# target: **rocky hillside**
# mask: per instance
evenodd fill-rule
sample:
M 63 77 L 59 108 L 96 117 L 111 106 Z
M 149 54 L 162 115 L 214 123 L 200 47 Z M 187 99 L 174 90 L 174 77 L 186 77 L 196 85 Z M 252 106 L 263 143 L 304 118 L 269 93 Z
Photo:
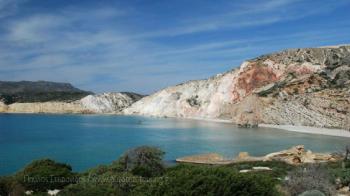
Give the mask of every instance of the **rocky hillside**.
M 61 83 L 42 81 L 33 82 L 31 81 L 9 82 L 4 81 L 0 81 L 0 100 L 6 104 L 10 104 L 18 102 L 20 103 L 31 102 L 36 102 L 59 101 L 73 101 L 78 100 L 92 93 L 90 92 L 84 91 L 74 87 L 68 83 Z
M 119 93 L 106 93 L 94 95 L 92 92 L 84 91 L 74 87 L 68 83 L 60 83 L 43 81 L 33 82 L 29 81 L 11 82 L 6 82 L 0 81 L 0 112 L 17 113 L 118 113 L 123 109 L 142 98 L 144 96 L 134 93 L 125 92 Z
M 135 103 L 130 107 L 124 110 L 124 114 L 135 114 L 159 116 L 194 118 L 227 119 L 243 126 L 254 126 L 260 123 L 302 125 L 322 127 L 331 127 L 348 128 L 350 120 L 350 46 L 341 46 L 336 47 L 293 49 L 262 56 L 245 62 L 238 68 L 205 80 L 192 81 L 179 85 L 166 88 Z
M 117 113 L 121 112 L 124 108 L 128 107 L 133 103 L 141 99 L 144 96 L 134 93 L 123 92 L 121 93 L 105 93 L 97 95 L 89 95 L 80 100 L 80 101 L 84 108 L 92 112 L 97 113 Z

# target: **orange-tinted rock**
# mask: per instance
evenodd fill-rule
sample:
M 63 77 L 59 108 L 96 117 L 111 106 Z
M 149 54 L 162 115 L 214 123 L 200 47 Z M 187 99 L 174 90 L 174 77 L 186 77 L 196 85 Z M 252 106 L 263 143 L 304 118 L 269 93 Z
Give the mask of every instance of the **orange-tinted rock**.
M 234 102 L 248 95 L 255 89 L 278 80 L 278 78 L 271 68 L 268 67 L 264 65 L 260 65 L 255 63 L 251 63 L 246 70 L 239 75 L 237 79 L 237 83 L 236 87 L 232 93 L 233 95 L 233 100 Z

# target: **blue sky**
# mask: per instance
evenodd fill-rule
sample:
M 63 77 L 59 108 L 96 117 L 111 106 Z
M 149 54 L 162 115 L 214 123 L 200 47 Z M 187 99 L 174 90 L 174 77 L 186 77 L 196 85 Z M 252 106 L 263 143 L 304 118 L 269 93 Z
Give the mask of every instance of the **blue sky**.
M 238 67 L 242 61 L 263 54 L 288 48 L 312 47 L 350 43 L 350 0 L 258 0 L 234 1 L 178 0 L 174 1 L 156 0 L 149 1 L 135 0 L 122 1 L 102 0 L 97 1 L 79 0 L 0 0 L 0 80 L 45 80 L 61 82 L 69 82 L 80 88 L 96 92 L 115 91 L 132 91 L 147 94 L 168 86 L 194 79 L 202 79 Z

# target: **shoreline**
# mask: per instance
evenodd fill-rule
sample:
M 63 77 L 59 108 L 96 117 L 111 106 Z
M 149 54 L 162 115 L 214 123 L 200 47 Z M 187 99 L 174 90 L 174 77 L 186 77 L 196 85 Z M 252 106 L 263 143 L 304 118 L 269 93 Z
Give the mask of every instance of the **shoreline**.
M 306 133 L 311 134 L 325 135 L 330 136 L 345 137 L 350 138 L 350 131 L 348 131 L 344 129 L 335 129 L 329 128 L 313 127 L 309 126 L 293 125 L 284 125 L 264 124 L 259 124 L 258 127 L 268 128 L 272 128 L 279 129 L 292 132 Z
M 350 138 L 350 131 L 344 130 L 346 129 L 330 128 L 326 128 L 316 127 L 297 125 L 285 125 L 265 124 L 258 124 L 258 127 L 267 128 L 271 128 L 278 129 L 286 131 L 302 133 L 313 134 L 341 137 Z M 133 115 L 127 115 L 120 113 L 93 113 L 89 114 L 79 113 L 30 113 L 10 112 L 0 112 L 0 114 L 33 114 L 56 115 L 93 115 L 110 116 L 114 115 L 119 116 L 140 116 L 154 118 L 174 118 L 184 120 L 192 120 L 210 122 L 223 123 L 236 125 L 235 123 L 230 120 L 224 119 L 215 119 L 196 117 L 161 117 L 157 116 Z
M 313 134 L 331 136 L 341 137 L 350 138 L 350 131 L 344 129 L 334 128 L 328 128 L 316 127 L 297 125 L 285 125 L 265 124 L 258 124 L 258 127 L 267 128 L 272 128 L 281 130 L 286 131 L 302 133 Z M 188 118 L 176 117 L 174 118 L 183 119 L 194 120 L 210 122 L 225 123 L 229 123 L 235 125 L 237 125 L 235 123 L 230 120 L 221 119 L 217 119 L 197 118 Z
M 350 131 L 344 129 L 334 128 L 328 128 L 316 127 L 297 125 L 285 125 L 265 124 L 258 124 L 258 127 L 265 128 L 272 128 L 281 130 L 286 131 L 302 133 L 313 134 L 331 136 L 339 137 L 350 138 Z M 237 125 L 235 123 L 230 120 L 221 119 L 217 119 L 197 118 L 181 118 L 181 117 L 178 119 L 183 119 L 194 120 L 210 122 L 225 123 L 229 123 L 235 125 Z M 179 117 L 174 117 L 177 118 Z
M 265 124 L 258 124 L 258 127 L 265 128 L 272 128 L 281 130 L 286 131 L 301 133 L 311 134 L 322 135 L 339 137 L 350 138 L 350 131 L 344 130 L 346 129 L 331 128 L 313 127 L 309 126 L 295 125 L 285 125 Z M 192 118 L 174 117 L 175 118 L 185 120 L 193 120 L 210 122 L 223 123 L 227 123 L 235 125 L 238 125 L 230 120 L 220 119 L 197 118 Z M 171 118 L 173 117 L 169 117 L 167 118 Z

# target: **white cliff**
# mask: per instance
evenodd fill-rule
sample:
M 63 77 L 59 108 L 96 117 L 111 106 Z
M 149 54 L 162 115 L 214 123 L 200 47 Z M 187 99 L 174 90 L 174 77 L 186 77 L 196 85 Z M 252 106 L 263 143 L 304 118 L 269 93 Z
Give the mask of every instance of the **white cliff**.
M 256 125 L 260 123 L 301 125 L 324 127 L 334 127 L 347 128 L 347 119 L 350 114 L 350 46 L 340 46 L 328 48 L 312 48 L 288 50 L 263 56 L 244 62 L 239 68 L 217 76 L 204 80 L 191 81 L 164 89 L 140 100 L 124 110 L 124 114 L 136 114 L 143 115 L 193 118 L 224 119 L 246 126 Z
M 102 93 L 104 94 L 93 95 L 89 95 L 81 99 L 80 102 L 83 108 L 94 113 L 118 113 L 122 110 L 141 98 L 141 96 L 136 94 L 133 94 L 137 97 L 132 97 L 130 93 Z

